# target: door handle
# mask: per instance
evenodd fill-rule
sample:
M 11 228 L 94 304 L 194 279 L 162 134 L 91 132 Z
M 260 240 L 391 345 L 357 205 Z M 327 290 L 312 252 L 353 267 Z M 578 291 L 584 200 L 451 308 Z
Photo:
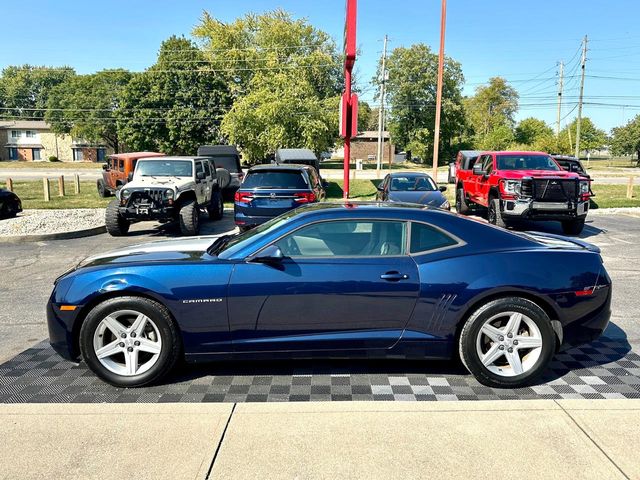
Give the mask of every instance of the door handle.
M 405 280 L 409 278 L 410 277 L 406 274 L 399 273 L 399 272 L 392 271 L 381 275 L 380 278 L 384 280 L 390 281 L 394 281 Z

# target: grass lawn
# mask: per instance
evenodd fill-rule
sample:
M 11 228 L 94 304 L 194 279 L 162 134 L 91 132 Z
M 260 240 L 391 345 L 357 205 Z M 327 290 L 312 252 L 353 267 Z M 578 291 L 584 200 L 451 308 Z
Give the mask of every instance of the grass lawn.
M 381 180 L 375 179 L 368 180 L 362 179 L 350 180 L 350 199 L 357 200 L 374 200 L 375 198 L 377 185 L 381 182 Z M 329 182 L 329 186 L 327 189 L 327 200 L 335 200 L 342 199 L 343 193 L 343 181 L 341 180 Z M 447 185 L 447 190 L 443 193 L 452 205 L 454 202 L 455 192 L 451 185 Z
M 74 185 L 72 181 L 67 180 L 65 183 L 65 197 L 58 197 L 58 185 L 57 181 L 50 181 L 50 201 L 45 203 L 44 198 L 42 181 L 15 181 L 13 185 L 14 191 L 21 199 L 24 209 L 62 209 L 85 208 L 98 208 L 105 207 L 114 198 L 100 198 L 97 191 L 95 182 L 88 181 L 80 183 L 80 194 L 75 194 Z
M 38 161 L 0 161 L 0 170 L 5 169 L 68 169 L 72 170 L 87 169 L 91 170 L 92 169 L 99 170 L 103 167 L 101 163 L 89 162 L 60 162 Z
M 640 207 L 640 187 L 636 185 L 634 188 L 634 194 L 632 199 L 626 198 L 627 185 L 603 185 L 593 184 L 592 189 L 596 196 L 592 200 L 592 208 L 604 208 L 627 207 Z
M 609 170 L 614 170 L 618 168 L 628 168 L 637 167 L 638 163 L 637 159 L 628 157 L 625 158 L 621 157 L 613 157 L 615 158 L 599 159 L 591 159 L 589 162 L 585 159 L 581 159 L 582 164 L 588 171 Z

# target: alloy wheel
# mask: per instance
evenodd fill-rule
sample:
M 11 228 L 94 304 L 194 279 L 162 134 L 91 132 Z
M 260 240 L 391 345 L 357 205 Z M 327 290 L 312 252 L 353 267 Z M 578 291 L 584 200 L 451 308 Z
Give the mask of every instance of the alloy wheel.
M 128 377 L 141 374 L 149 370 L 157 362 L 162 350 L 162 342 L 159 329 L 152 319 L 140 312 L 133 310 L 119 310 L 108 315 L 100 321 L 94 333 L 93 340 L 93 348 L 98 361 L 108 370 L 115 374 Z
M 513 377 L 527 372 L 535 366 L 542 353 L 542 347 L 543 343 L 541 331 L 533 320 L 520 312 L 509 311 L 497 314 L 485 321 L 478 333 L 476 340 L 476 350 L 479 360 L 490 372 L 503 377 Z

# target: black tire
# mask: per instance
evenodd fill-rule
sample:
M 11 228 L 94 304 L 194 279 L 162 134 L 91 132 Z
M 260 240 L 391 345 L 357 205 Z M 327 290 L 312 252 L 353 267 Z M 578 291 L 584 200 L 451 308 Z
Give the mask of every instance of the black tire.
M 491 197 L 489 202 L 487 215 L 489 223 L 503 228 L 507 228 L 508 226 L 507 222 L 503 219 L 502 213 L 500 209 L 500 199 L 495 197 Z
M 181 208 L 179 212 L 179 222 L 180 230 L 183 235 L 191 236 L 198 235 L 200 228 L 199 210 L 196 201 L 190 200 L 185 203 Z
M 461 188 L 456 189 L 456 209 L 457 213 L 464 215 L 468 215 L 470 210 L 469 206 L 466 201 L 464 194 L 464 190 Z
M 585 218 L 579 218 L 571 220 L 561 222 L 563 232 L 567 235 L 579 235 L 582 231 L 584 227 L 585 222 Z
M 118 209 L 119 205 L 119 201 L 116 199 L 109 203 L 106 209 L 105 218 L 106 229 L 109 234 L 113 236 L 123 236 L 128 233 L 130 226 L 130 222 L 124 218 L 123 218 Z
M 106 187 L 103 180 L 98 180 L 97 183 L 97 187 L 98 193 L 101 198 L 106 198 L 111 196 L 111 193 Z
M 508 297 L 494 300 L 480 307 L 468 318 L 461 331 L 459 342 L 459 355 L 464 365 L 480 383 L 491 387 L 504 388 L 517 388 L 531 384 L 545 371 L 551 361 L 556 350 L 556 336 L 548 316 L 543 309 L 530 300 L 518 297 Z M 528 370 L 521 374 L 513 376 L 502 376 L 491 371 L 481 362 L 476 346 L 477 341 L 480 330 L 487 320 L 502 312 L 518 312 L 524 314 L 532 320 L 540 331 L 542 339 L 542 350 L 540 356 Z
M 80 331 L 79 342 L 82 358 L 90 369 L 100 378 L 112 385 L 120 387 L 139 387 L 156 382 L 166 375 L 174 366 L 179 357 L 181 357 L 182 347 L 181 340 L 178 329 L 169 312 L 163 305 L 153 300 L 140 297 L 124 296 L 106 300 L 93 308 L 84 319 Z M 94 335 L 101 321 L 108 315 L 119 310 L 132 310 L 142 313 L 152 320 L 158 328 L 162 342 L 162 347 L 157 360 L 153 366 L 140 375 L 127 376 L 119 375 L 107 369 L 98 359 L 94 349 L 93 342 Z
M 219 220 L 223 217 L 224 213 L 224 206 L 222 193 L 219 191 L 213 193 L 210 204 L 207 208 L 207 212 L 210 220 Z

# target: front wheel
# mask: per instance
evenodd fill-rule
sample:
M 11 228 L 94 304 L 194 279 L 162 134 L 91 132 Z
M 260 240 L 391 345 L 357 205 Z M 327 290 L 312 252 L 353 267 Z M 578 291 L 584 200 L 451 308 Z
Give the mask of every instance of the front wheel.
M 499 227 L 506 228 L 508 226 L 502 215 L 500 207 L 500 198 L 491 198 L 488 207 L 488 222 Z
M 105 216 L 105 222 L 108 233 L 113 236 L 122 236 L 128 233 L 130 226 L 130 222 L 121 215 L 119 211 L 119 203 L 117 199 L 109 203 L 106 209 Z
M 207 209 L 208 215 L 211 220 L 218 220 L 222 218 L 224 214 L 224 205 L 222 196 L 222 192 L 217 192 L 212 195 L 211 201 Z
M 585 222 L 585 218 L 579 218 L 561 222 L 562 226 L 563 232 L 568 235 L 579 235 L 582 231 L 584 227 Z
M 468 319 L 462 329 L 459 342 L 460 357 L 464 365 L 476 378 L 481 383 L 488 386 L 502 388 L 518 388 L 529 384 L 542 374 L 552 360 L 556 347 L 556 337 L 548 315 L 536 304 L 529 300 L 517 296 L 494 300 L 476 310 Z
M 178 331 L 167 309 L 158 302 L 146 298 L 134 297 L 117 297 L 102 302 L 91 310 L 84 321 L 80 330 L 80 348 L 83 359 L 91 370 L 99 377 L 112 385 L 120 387 L 140 387 L 157 381 L 167 374 L 175 364 L 181 352 L 181 345 Z
M 464 190 L 461 188 L 456 189 L 456 209 L 457 213 L 464 215 L 468 215 L 470 210 L 469 206 L 466 201 L 464 194 Z
M 180 229 L 182 234 L 191 236 L 199 234 L 200 225 L 199 220 L 199 210 L 196 202 L 192 200 L 185 203 L 179 211 L 179 221 Z

